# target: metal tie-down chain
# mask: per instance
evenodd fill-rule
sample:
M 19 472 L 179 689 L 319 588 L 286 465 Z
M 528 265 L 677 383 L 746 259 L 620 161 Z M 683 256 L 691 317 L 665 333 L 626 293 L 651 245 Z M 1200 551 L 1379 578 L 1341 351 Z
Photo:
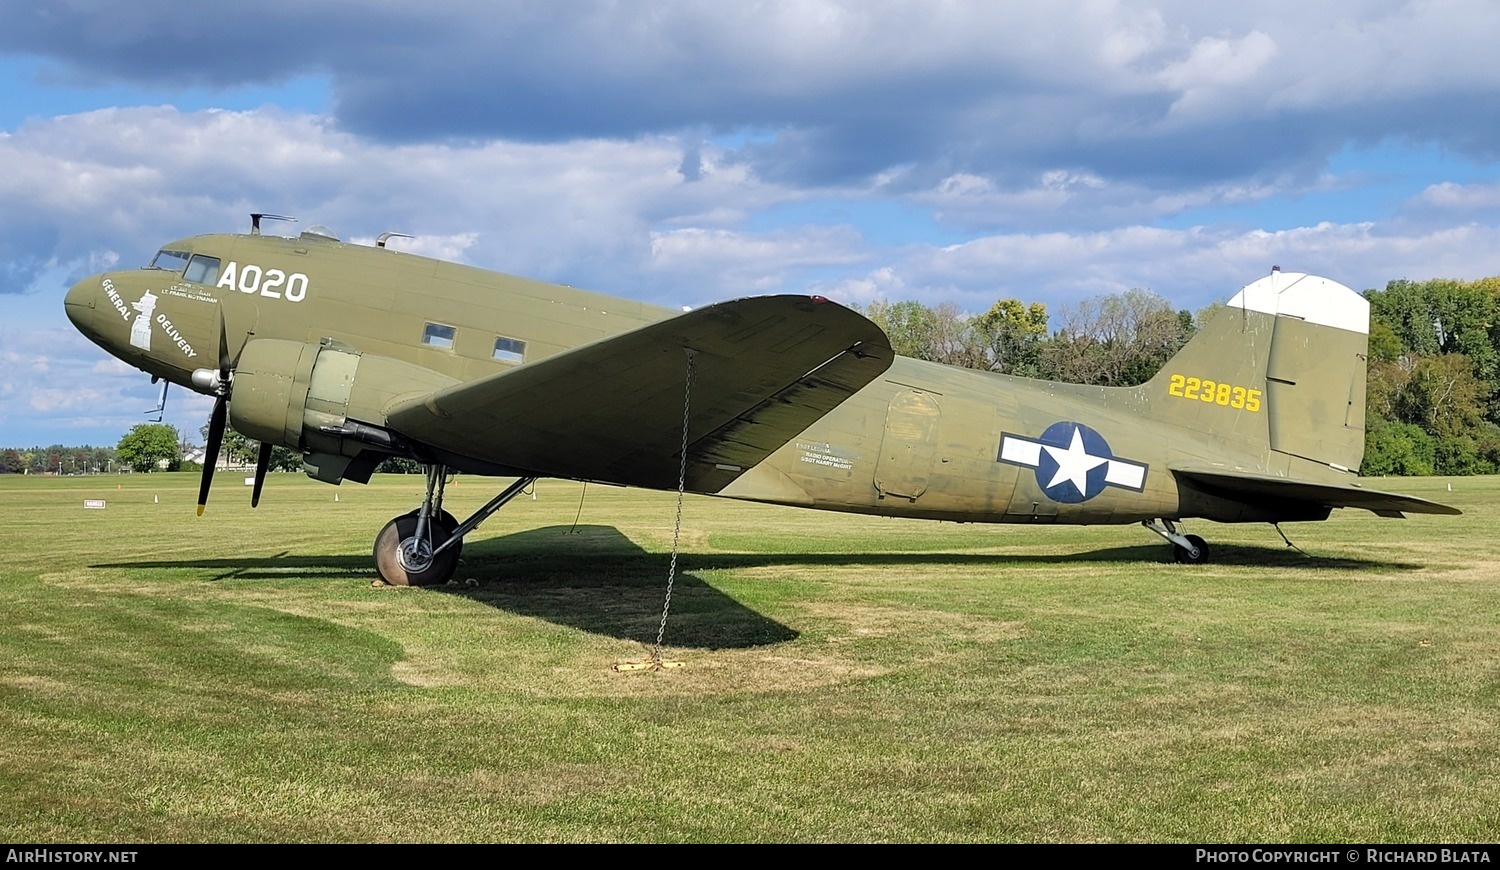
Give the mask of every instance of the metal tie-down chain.
M 690 403 L 694 377 L 694 350 L 686 349 L 687 357 L 678 487 L 672 549 L 663 611 L 652 655 L 653 666 L 660 668 L 664 666 L 661 659 L 661 648 L 667 621 L 678 558 L 685 486 L 690 416 Z
M 676 511 L 668 578 L 662 613 L 654 646 L 648 662 L 616 664 L 615 670 L 659 670 L 680 667 L 682 663 L 677 661 L 662 661 L 661 650 L 669 611 L 679 552 L 682 511 L 684 499 L 690 417 L 691 395 L 695 372 L 694 362 L 695 352 L 686 347 L 686 372 Z

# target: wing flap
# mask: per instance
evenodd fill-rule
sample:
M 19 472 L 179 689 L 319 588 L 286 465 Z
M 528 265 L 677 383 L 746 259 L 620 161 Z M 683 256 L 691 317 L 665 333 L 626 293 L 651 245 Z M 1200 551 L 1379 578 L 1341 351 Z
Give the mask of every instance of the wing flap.
M 862 346 L 858 349 L 843 352 L 730 421 L 713 433 L 691 445 L 689 451 L 690 460 L 702 467 L 702 489 L 715 493 L 734 480 L 745 469 L 751 468 L 874 379 L 869 373 L 878 366 L 877 377 L 885 368 L 871 354 L 871 349 Z M 884 356 L 887 366 L 892 357 L 887 346 Z
M 1259 503 L 1274 502 L 1291 502 L 1322 505 L 1332 508 L 1361 508 L 1385 517 L 1400 517 L 1404 513 L 1460 515 L 1461 511 L 1453 507 L 1413 496 L 1370 489 L 1354 484 L 1324 483 L 1294 480 L 1257 473 L 1190 466 L 1172 466 L 1171 471 L 1178 478 L 1192 482 L 1218 495 L 1229 499 Z
M 887 337 L 874 323 L 848 308 L 810 296 L 767 296 L 716 304 L 474 381 L 449 387 L 387 410 L 387 424 L 404 435 L 456 455 L 537 474 L 661 488 L 676 488 L 681 451 L 690 350 L 692 374 L 688 421 L 688 486 L 696 491 L 714 492 L 773 452 L 887 369 L 893 358 Z

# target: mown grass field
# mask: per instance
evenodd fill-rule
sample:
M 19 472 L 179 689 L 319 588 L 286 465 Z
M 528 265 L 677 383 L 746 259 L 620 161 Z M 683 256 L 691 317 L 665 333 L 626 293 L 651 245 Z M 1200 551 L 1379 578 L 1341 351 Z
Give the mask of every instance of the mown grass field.
M 873 842 L 1494 842 L 1500 833 L 1500 552 L 1494 533 L 1500 478 L 1394 480 L 1379 485 L 1452 503 L 1466 516 L 1392 520 L 1341 510 L 1328 523 L 1285 526 L 1299 553 L 1267 526 L 1190 525 L 1213 546 L 1213 565 L 1177 566 L 1162 541 L 1140 527 L 984 527 L 856 517 L 688 497 L 664 646 L 677 669 L 619 673 L 614 664 L 648 656 L 662 614 L 676 495 L 543 481 L 469 537 L 458 585 L 433 589 L 374 588 L 370 544 L 383 522 L 418 503 L 421 478 L 397 476 L 339 488 L 274 474 L 256 512 L 238 476 L 221 473 L 205 518 L 195 518 L 192 475 L 0 479 L 0 725 L 0 837 L 11 842 Z M 447 503 L 461 518 L 496 492 L 495 482 L 460 478 Z

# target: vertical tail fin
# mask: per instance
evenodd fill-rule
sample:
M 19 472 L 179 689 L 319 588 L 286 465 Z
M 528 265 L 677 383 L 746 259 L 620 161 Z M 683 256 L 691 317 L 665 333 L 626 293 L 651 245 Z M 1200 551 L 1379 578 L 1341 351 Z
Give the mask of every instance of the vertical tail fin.
M 1153 407 L 1175 422 L 1240 447 L 1272 451 L 1343 470 L 1357 470 L 1363 456 L 1369 304 L 1360 294 L 1336 282 L 1308 274 L 1275 272 L 1244 287 L 1144 388 Z

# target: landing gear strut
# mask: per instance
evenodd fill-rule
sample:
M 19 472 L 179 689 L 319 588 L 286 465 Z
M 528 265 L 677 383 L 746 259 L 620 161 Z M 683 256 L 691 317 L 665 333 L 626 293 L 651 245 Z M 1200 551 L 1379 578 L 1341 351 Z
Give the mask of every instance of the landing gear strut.
M 416 510 L 393 519 L 381 531 L 375 540 L 374 555 L 379 575 L 387 584 L 405 586 L 423 586 L 441 584 L 451 579 L 457 568 L 464 536 L 536 481 L 535 477 L 520 478 L 461 524 L 441 506 L 447 474 L 445 465 L 428 465 L 426 469 L 426 491 L 422 505 Z
M 1179 532 L 1177 526 L 1172 520 L 1161 519 L 1142 521 L 1144 527 L 1164 538 L 1173 545 L 1173 554 L 1175 561 L 1185 564 L 1201 564 L 1208 559 L 1208 546 L 1202 537 L 1195 535 L 1185 535 Z

